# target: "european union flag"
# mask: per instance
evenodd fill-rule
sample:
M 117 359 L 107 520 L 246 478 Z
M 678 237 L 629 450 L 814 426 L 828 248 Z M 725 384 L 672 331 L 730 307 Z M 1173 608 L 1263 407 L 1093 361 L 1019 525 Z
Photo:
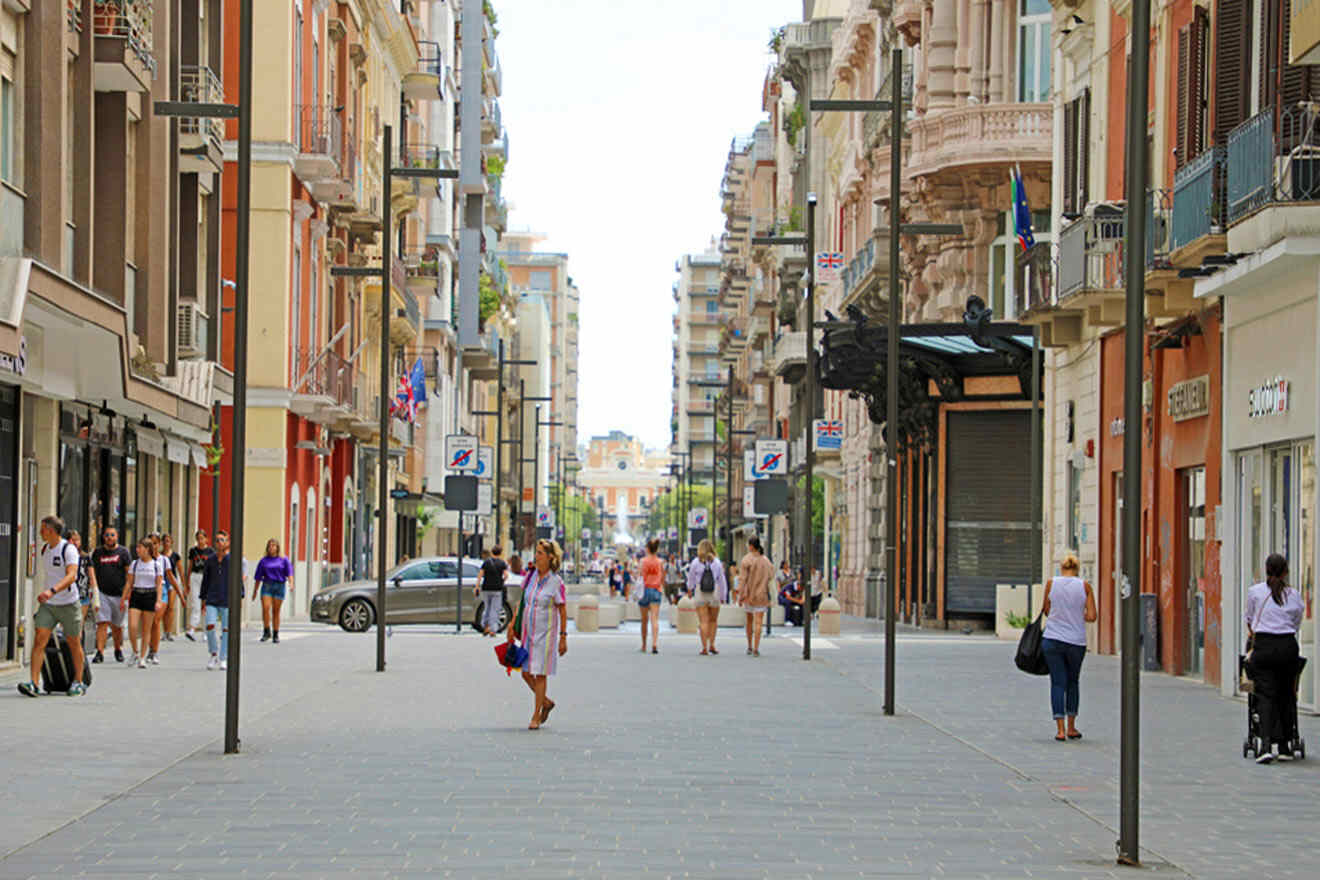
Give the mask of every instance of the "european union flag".
M 1011 173 L 1011 185 L 1013 205 L 1013 223 L 1015 235 L 1024 252 L 1029 250 L 1034 246 L 1035 241 L 1031 223 L 1031 213 L 1026 198 L 1025 189 L 1019 168 L 1015 167 Z
M 412 403 L 417 404 L 425 403 L 427 399 L 425 375 L 423 360 L 419 357 L 416 361 L 412 369 L 410 377 L 410 383 L 412 387 L 414 399 Z

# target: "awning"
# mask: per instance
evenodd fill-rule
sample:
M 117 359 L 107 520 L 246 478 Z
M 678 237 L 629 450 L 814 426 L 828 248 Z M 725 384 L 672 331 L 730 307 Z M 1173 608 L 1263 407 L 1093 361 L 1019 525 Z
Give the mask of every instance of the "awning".
M 135 431 L 139 453 L 159 458 L 165 456 L 165 443 L 163 435 L 157 430 L 138 426 Z
M 209 465 L 209 459 L 203 446 L 194 443 L 190 445 L 192 464 L 200 468 L 206 469 Z
M 187 465 L 191 458 L 191 442 L 172 435 L 168 435 L 166 454 L 169 461 L 176 464 Z

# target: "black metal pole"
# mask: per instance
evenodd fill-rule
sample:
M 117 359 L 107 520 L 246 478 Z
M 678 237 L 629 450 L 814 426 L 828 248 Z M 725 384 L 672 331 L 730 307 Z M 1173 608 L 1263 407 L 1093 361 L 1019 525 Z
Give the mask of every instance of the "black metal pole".
M 687 519 L 691 512 L 693 499 L 693 478 L 695 467 L 693 455 L 693 444 L 689 438 L 687 461 L 686 480 L 686 496 L 684 514 L 684 519 L 682 524 L 683 532 L 683 542 L 686 551 L 690 539 L 690 532 Z
M 456 597 L 456 613 L 455 630 L 456 634 L 462 634 L 463 604 L 462 600 L 463 594 L 463 567 L 462 563 L 464 558 L 464 512 L 459 510 L 458 521 L 458 551 L 456 555 L 456 574 L 457 578 Z
M 390 432 L 388 399 L 390 390 L 389 375 L 391 292 L 393 246 L 391 231 L 392 209 L 391 205 L 393 152 L 392 127 L 386 124 L 383 134 L 383 174 L 384 202 L 382 210 L 381 319 L 379 361 L 379 405 L 378 518 L 377 598 L 376 641 L 376 672 L 384 672 L 386 665 L 386 592 L 387 552 L 388 459 Z
M 1118 845 L 1118 863 L 1128 865 L 1139 865 L 1139 737 L 1140 688 L 1139 666 L 1140 638 L 1139 629 L 1141 582 L 1142 373 L 1144 354 L 1144 262 L 1134 256 L 1143 252 L 1147 220 L 1145 205 L 1148 176 L 1145 132 L 1148 112 L 1150 0 L 1133 0 L 1131 22 L 1131 81 L 1128 88 L 1126 162 L 1127 174 L 1125 251 L 1129 256 L 1126 266 L 1125 393 L 1123 558 L 1121 659 L 1120 834 Z
M 242 572 L 244 525 L 246 448 L 246 408 L 247 404 L 250 211 L 252 116 L 253 0 L 240 0 L 239 21 L 238 162 L 234 307 L 234 373 L 233 418 L 231 444 L 230 557 L 228 599 L 231 613 L 226 650 L 227 660 L 224 753 L 233 755 L 239 751 L 240 639 L 243 588 Z M 213 533 L 219 529 L 218 520 L 213 526 Z M 237 565 L 232 557 L 238 555 Z
M 732 499 L 733 477 L 733 399 L 734 377 L 733 365 L 727 366 L 727 376 L 726 395 L 727 399 L 726 412 L 726 487 L 725 510 L 726 542 L 725 565 L 726 571 L 731 571 L 733 566 L 732 525 L 733 510 Z M 767 608 L 767 619 L 770 612 Z
M 897 491 L 898 395 L 898 352 L 901 335 L 900 314 L 899 239 L 902 212 L 900 207 L 903 110 L 901 49 L 894 49 L 891 54 L 891 124 L 889 248 L 889 308 L 886 350 L 886 443 L 887 560 L 885 614 L 885 657 L 883 714 L 892 716 L 895 712 L 895 657 L 896 649 L 898 506 Z
M 814 553 L 814 453 L 812 441 L 813 423 L 816 413 L 816 379 L 817 365 L 814 320 L 815 293 L 814 272 L 815 220 L 817 198 L 814 192 L 807 196 L 807 269 L 805 333 L 807 368 L 804 384 L 805 403 L 803 421 L 803 433 L 805 441 L 805 500 L 802 504 L 801 515 L 804 521 L 805 546 L 803 560 L 803 595 L 807 602 L 802 613 L 803 660 L 811 660 L 811 622 L 810 597 L 813 584 Z
M 708 513 L 707 532 L 714 546 L 718 547 L 718 507 L 717 503 L 718 473 L 717 463 L 718 441 L 717 423 L 718 419 L 718 405 L 712 402 L 711 461 L 711 482 L 712 496 Z
M 1040 531 L 1043 475 L 1041 462 L 1042 450 L 1040 400 L 1040 370 L 1041 352 L 1039 344 L 1039 329 L 1033 324 L 1032 329 L 1033 348 L 1032 353 L 1032 404 L 1030 424 L 1031 510 L 1031 540 L 1030 544 L 1031 572 L 1027 589 L 1028 608 L 1026 613 L 1029 618 L 1033 607 L 1034 585 L 1038 573 L 1043 573 L 1041 554 L 1041 535 Z
M 220 471 L 218 465 L 214 469 L 214 473 L 212 477 L 211 521 L 209 533 L 213 547 L 215 533 L 220 527 Z M 213 405 L 213 423 L 215 427 L 212 441 L 217 447 L 223 445 L 220 439 L 222 435 L 221 425 L 222 415 L 222 404 L 216 400 Z
M 518 452 L 516 460 L 518 464 L 518 489 L 516 505 L 517 542 L 520 547 L 525 544 L 526 537 L 522 511 L 525 469 L 524 459 L 526 458 L 525 451 L 525 379 L 520 378 L 519 382 L 518 423 Z
M 542 406 L 538 403 L 535 407 L 533 458 L 533 484 L 532 515 L 534 524 L 538 515 L 539 485 L 539 434 L 541 423 L 540 415 Z
M 502 483 L 504 401 L 504 341 L 501 336 L 498 345 L 497 385 L 496 411 L 497 415 L 497 438 L 495 460 L 494 543 L 499 545 L 503 539 L 501 531 Z

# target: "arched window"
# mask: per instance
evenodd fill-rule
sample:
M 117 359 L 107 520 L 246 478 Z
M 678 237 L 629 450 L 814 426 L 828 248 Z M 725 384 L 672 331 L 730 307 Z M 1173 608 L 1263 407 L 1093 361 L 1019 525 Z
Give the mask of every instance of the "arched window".
M 304 538 L 306 543 L 305 552 L 305 558 L 310 563 L 316 559 L 316 538 L 317 530 L 316 525 L 317 519 L 316 490 L 309 486 L 307 490 L 306 503 L 304 510 L 305 521 L 304 528 Z
M 294 483 L 290 491 L 288 519 L 288 526 L 289 532 L 287 548 L 287 553 L 291 562 L 296 562 L 299 550 L 300 528 L 300 504 L 301 490 L 297 483 Z

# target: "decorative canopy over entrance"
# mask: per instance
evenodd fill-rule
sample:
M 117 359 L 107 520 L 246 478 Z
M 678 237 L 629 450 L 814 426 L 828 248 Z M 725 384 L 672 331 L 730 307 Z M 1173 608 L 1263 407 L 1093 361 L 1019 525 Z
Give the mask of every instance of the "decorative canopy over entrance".
M 905 324 L 901 327 L 899 357 L 899 449 L 930 449 L 935 436 L 939 403 L 978 399 L 1031 399 L 1032 326 L 1009 322 L 995 322 L 980 296 L 969 297 L 962 323 Z M 832 320 L 822 323 L 821 383 L 824 388 L 851 391 L 866 401 L 871 421 L 883 425 L 886 409 L 887 326 L 871 323 L 859 308 L 848 307 L 848 321 Z M 1016 383 L 974 383 L 969 379 L 1011 377 Z

